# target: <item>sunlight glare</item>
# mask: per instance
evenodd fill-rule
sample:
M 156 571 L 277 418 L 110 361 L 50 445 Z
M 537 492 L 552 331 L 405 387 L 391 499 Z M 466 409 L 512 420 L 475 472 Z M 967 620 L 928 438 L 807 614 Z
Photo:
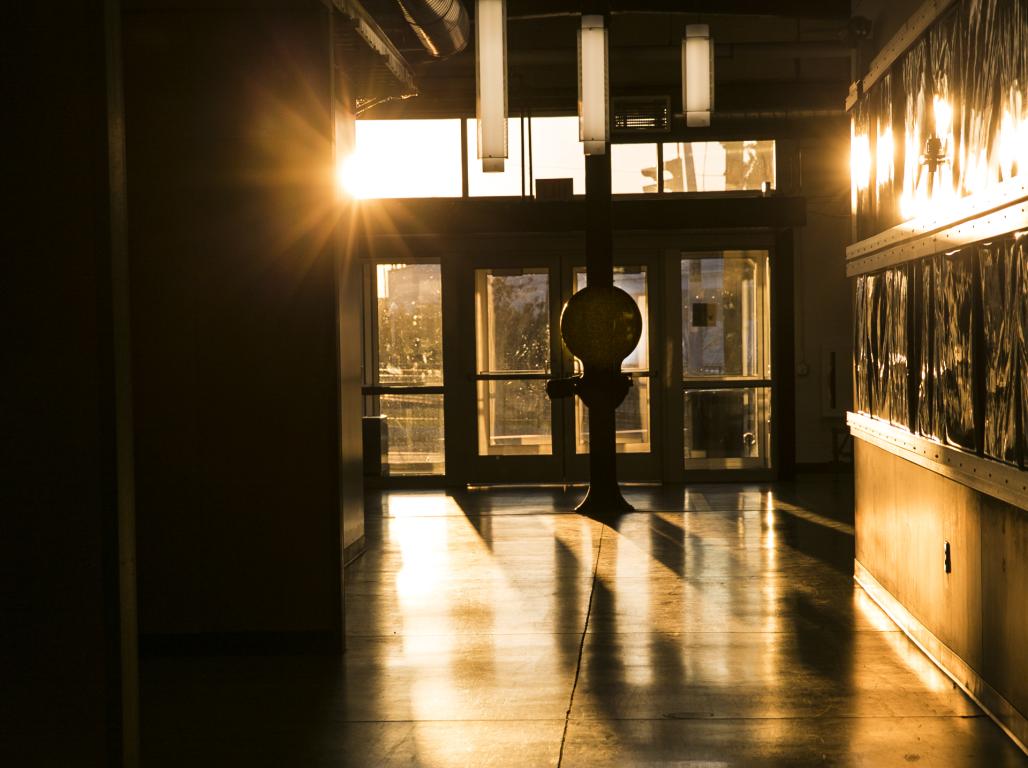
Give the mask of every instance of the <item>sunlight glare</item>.
M 894 154 L 895 154 L 893 133 L 890 127 L 879 133 L 877 141 L 876 162 L 876 185 L 881 187 L 892 182 L 894 175 Z
M 863 190 L 867 188 L 870 182 L 870 176 L 872 161 L 869 139 L 867 135 L 854 133 L 851 138 L 851 174 L 853 183 L 857 190 Z
M 953 111 L 952 106 L 945 100 L 936 95 L 933 99 L 933 111 L 935 122 L 935 135 L 948 144 L 948 138 L 951 132 Z
M 343 192 L 357 199 L 389 198 L 460 197 L 462 193 L 461 170 L 461 136 L 459 119 L 413 119 L 409 120 L 356 120 L 356 150 L 338 164 L 336 176 L 337 184 Z
M 870 145 L 867 135 L 857 135 L 855 123 L 851 121 L 850 164 L 851 194 L 851 211 L 854 216 L 858 211 L 859 193 L 869 185 L 872 158 L 870 152 Z
M 369 196 L 367 187 L 362 181 L 366 177 L 364 157 L 355 152 L 345 157 L 338 163 L 336 171 L 336 182 L 340 191 L 356 199 L 363 199 Z

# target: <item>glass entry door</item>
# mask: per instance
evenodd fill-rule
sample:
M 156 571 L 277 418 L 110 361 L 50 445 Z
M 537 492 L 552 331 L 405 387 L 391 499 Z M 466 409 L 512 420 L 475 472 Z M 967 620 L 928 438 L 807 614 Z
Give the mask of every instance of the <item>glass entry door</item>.
M 464 280 L 466 294 L 473 298 L 473 310 L 463 315 L 473 320 L 473 328 L 462 328 L 462 347 L 473 350 L 471 403 L 464 406 L 462 424 L 474 425 L 473 452 L 469 457 L 470 483 L 579 482 L 588 479 L 588 412 L 577 397 L 551 402 L 545 391 L 547 379 L 581 373 L 581 367 L 564 346 L 559 335 L 559 314 L 568 298 L 586 285 L 584 265 L 566 254 L 539 257 L 477 259 Z M 643 339 L 622 368 L 632 376 L 633 386 L 617 413 L 617 436 L 620 480 L 659 480 L 659 442 L 652 429 L 654 407 L 649 356 L 650 340 L 650 286 L 653 265 L 644 259 L 635 264 L 616 267 L 615 284 L 630 293 L 639 305 L 644 318 Z
M 771 469 L 771 379 L 768 251 L 757 250 L 681 254 L 681 338 L 684 470 L 752 469 Z
M 616 411 L 615 420 L 619 481 L 659 481 L 661 434 L 652 427 L 660 421 L 654 417 L 659 411 L 659 391 L 652 385 L 657 373 L 651 367 L 650 354 L 652 305 L 650 283 L 656 267 L 650 258 L 625 256 L 622 260 L 625 264 L 614 267 L 614 285 L 629 294 L 639 307 L 643 319 L 640 343 L 623 362 L 621 370 L 631 376 L 632 384 L 625 399 Z M 568 446 L 567 468 L 569 476 L 577 480 L 586 479 L 589 444 L 588 410 L 579 398 L 573 400 L 573 426 L 568 428 L 573 437 L 573 445 Z M 571 289 L 575 294 L 587 285 L 585 266 L 577 265 L 572 268 Z M 574 373 L 581 373 L 581 363 L 576 357 L 572 362 Z
M 551 270 L 545 267 L 487 268 L 475 270 L 475 293 L 476 389 L 478 454 L 487 457 L 510 456 L 550 456 L 554 454 L 554 432 L 550 404 L 545 388 L 552 369 L 551 316 Z
M 461 444 L 467 460 L 467 480 L 472 483 L 561 482 L 561 465 L 562 421 L 546 393 L 546 380 L 562 372 L 559 348 L 554 344 L 560 309 L 559 263 L 550 257 L 526 258 L 512 256 L 475 260 L 462 267 L 463 323 L 456 331 L 469 370 L 470 387 L 467 400 L 461 404 L 462 424 Z

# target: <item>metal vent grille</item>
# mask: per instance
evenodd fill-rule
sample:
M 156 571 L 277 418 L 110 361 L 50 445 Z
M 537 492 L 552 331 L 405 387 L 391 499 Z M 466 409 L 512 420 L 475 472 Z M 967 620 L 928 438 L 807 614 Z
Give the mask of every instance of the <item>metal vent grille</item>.
M 613 102 L 614 121 L 613 128 L 615 133 L 665 133 L 670 131 L 670 98 L 666 96 L 659 97 L 614 97 Z

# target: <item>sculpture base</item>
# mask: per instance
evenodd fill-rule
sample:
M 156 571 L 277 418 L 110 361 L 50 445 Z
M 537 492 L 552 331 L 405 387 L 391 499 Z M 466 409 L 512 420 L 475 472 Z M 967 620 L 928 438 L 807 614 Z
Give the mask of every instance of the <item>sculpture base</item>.
M 621 515 L 634 511 L 634 507 L 625 500 L 618 485 L 614 483 L 601 486 L 590 485 L 585 497 L 575 509 L 577 513 L 587 516 L 598 521 L 608 523 L 617 521 Z

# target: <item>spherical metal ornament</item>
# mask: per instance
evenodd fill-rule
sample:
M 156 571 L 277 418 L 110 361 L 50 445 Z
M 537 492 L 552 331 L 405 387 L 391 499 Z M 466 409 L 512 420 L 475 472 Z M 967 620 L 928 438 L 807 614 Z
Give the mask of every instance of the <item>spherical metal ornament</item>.
M 634 350 L 640 340 L 642 329 L 642 318 L 639 308 L 629 294 L 619 288 L 611 286 L 588 286 L 573 295 L 564 308 L 560 320 L 561 335 L 567 347 L 586 367 L 615 368 Z

